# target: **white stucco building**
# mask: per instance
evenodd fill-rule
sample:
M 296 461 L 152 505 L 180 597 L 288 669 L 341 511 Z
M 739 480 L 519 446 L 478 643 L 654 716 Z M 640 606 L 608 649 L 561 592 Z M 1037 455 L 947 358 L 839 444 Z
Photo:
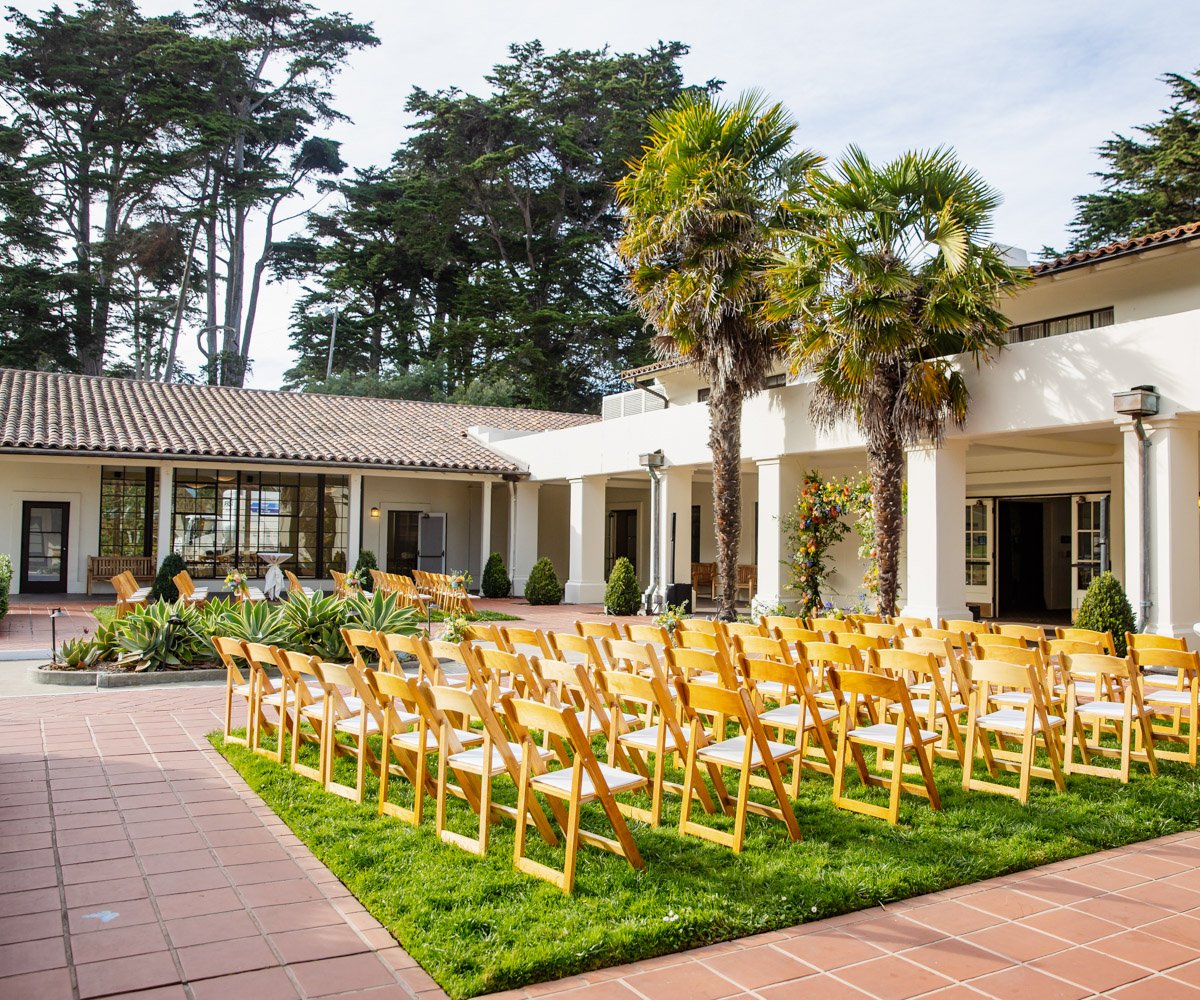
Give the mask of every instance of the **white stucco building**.
M 518 591 L 536 557 L 549 556 L 566 583 L 567 601 L 598 602 L 613 559 L 630 555 L 645 586 L 688 583 L 695 563 L 712 562 L 711 479 L 703 385 L 687 365 L 664 363 L 629 373 L 630 391 L 606 399 L 601 419 L 500 409 L 315 397 L 201 387 L 149 386 L 82 377 L 0 372 L 0 546 L 20 568 L 12 589 L 83 590 L 88 556 L 124 547 L 158 558 L 174 547 L 201 575 L 218 576 L 235 561 L 253 573 L 256 549 L 296 549 L 299 574 L 318 580 L 366 546 L 393 568 L 468 568 L 477 578 L 489 550 L 505 553 Z M 1136 611 L 1145 602 L 1151 630 L 1181 635 L 1200 617 L 1200 223 L 1037 265 L 1032 284 L 1005 303 L 1013 341 L 991 366 L 968 372 L 973 401 L 967 425 L 937 450 L 916 448 L 907 457 L 908 503 L 902 574 L 905 609 L 927 616 L 1068 620 L 1093 574 L 1110 567 L 1123 581 Z M 808 417 L 810 387 L 781 371 L 744 410 L 742 563 L 757 566 L 757 594 L 766 601 L 787 600 L 782 521 L 806 469 L 836 476 L 866 468 L 863 442 L 849 425 L 817 433 Z M 853 603 L 862 573 L 851 537 L 837 552 L 830 597 Z M 1114 408 L 1114 393 L 1153 385 L 1159 411 L 1138 424 Z M 647 470 L 643 456 L 658 452 L 662 465 Z

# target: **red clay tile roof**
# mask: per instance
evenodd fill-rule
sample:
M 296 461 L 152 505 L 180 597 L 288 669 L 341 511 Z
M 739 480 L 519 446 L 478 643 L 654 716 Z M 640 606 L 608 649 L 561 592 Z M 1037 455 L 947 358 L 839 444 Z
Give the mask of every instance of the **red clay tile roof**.
M 1127 254 L 1139 252 L 1153 247 L 1188 241 L 1200 237 L 1200 220 L 1161 231 L 1116 242 L 1100 247 L 1068 254 L 1033 265 L 1030 269 L 1035 276 L 1056 272 Z
M 469 436 L 466 428 L 476 426 L 531 432 L 564 428 L 597 420 L 594 416 L 534 410 L 172 384 L 66 374 L 0 369 L 0 452 L 36 451 L 238 459 L 305 464 L 365 466 L 496 473 L 519 472 L 518 467 Z
M 686 360 L 681 356 L 675 355 L 668 358 L 635 368 L 623 371 L 619 374 L 622 380 L 628 380 L 678 366 L 683 365 Z

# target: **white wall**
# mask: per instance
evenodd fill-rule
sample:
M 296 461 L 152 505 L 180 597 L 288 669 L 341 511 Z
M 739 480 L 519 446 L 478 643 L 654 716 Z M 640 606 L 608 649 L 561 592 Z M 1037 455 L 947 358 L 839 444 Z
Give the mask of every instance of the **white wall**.
M 99 554 L 99 530 L 100 464 L 51 458 L 40 460 L 5 459 L 0 459 L 0 551 L 11 555 L 14 570 L 11 591 L 16 594 L 19 588 L 23 502 L 29 500 L 69 502 L 67 584 L 68 592 L 76 593 L 85 591 L 87 556 Z M 111 590 L 107 583 L 98 590 Z
M 549 558 L 561 583 L 565 584 L 569 576 L 570 558 L 570 487 L 562 484 L 543 484 L 539 490 L 538 523 L 538 558 L 545 556 Z M 604 530 L 602 525 L 596 530 Z
M 480 531 L 481 495 L 479 488 L 466 482 L 429 475 L 425 476 L 391 477 L 372 475 L 363 477 L 363 521 L 362 547 L 373 551 L 381 567 L 385 565 L 387 548 L 386 539 L 388 510 L 403 510 L 427 513 L 446 512 L 446 571 L 469 568 L 477 581 L 480 577 L 478 558 Z M 380 508 L 380 518 L 370 518 L 371 507 Z

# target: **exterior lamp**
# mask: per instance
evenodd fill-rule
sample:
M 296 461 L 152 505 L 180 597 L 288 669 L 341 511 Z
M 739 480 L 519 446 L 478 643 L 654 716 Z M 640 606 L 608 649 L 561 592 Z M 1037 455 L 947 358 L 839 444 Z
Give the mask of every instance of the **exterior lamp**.
M 380 508 L 377 506 L 373 506 L 370 510 L 370 515 L 371 519 L 378 519 L 380 516 Z
M 1158 415 L 1160 398 L 1153 385 L 1140 385 L 1125 391 L 1113 393 L 1114 409 L 1118 415 L 1132 418 L 1134 431 L 1139 441 L 1138 456 L 1138 468 L 1140 484 L 1139 511 L 1142 532 L 1141 547 L 1141 586 L 1140 609 L 1142 627 L 1146 629 L 1152 605 L 1151 590 L 1150 500 L 1149 496 L 1148 457 L 1150 442 L 1143 423 L 1143 418 Z

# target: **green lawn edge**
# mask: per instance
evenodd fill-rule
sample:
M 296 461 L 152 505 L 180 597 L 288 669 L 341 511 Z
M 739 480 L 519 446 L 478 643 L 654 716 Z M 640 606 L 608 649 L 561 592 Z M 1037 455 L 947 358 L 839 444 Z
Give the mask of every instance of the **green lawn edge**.
M 1028 808 L 1002 796 L 962 792 L 960 768 L 941 761 L 935 769 L 945 809 L 935 813 L 922 800 L 906 799 L 900 827 L 835 809 L 829 800 L 830 778 L 806 776 L 795 804 L 805 841 L 791 845 L 780 823 L 752 816 L 744 855 L 677 832 L 678 803 L 669 798 L 660 829 L 630 823 L 648 867 L 635 873 L 622 859 L 581 847 L 576 891 L 571 897 L 512 868 L 512 824 L 494 824 L 488 858 L 476 858 L 436 838 L 431 800 L 421 829 L 376 814 L 373 781 L 364 807 L 325 792 L 311 781 L 210 733 L 209 740 L 254 790 L 451 997 L 462 999 L 786 927 L 1194 828 L 1200 818 L 1200 787 L 1191 768 L 1165 763 L 1157 780 L 1139 774 L 1127 787 L 1105 778 L 1073 777 L 1063 796 L 1036 782 Z M 471 833 L 476 819 L 464 804 L 450 800 L 451 827 Z M 554 852 L 533 838 L 533 851 L 544 860 L 561 864 L 561 848 Z M 603 820 L 590 810 L 584 826 L 604 832 Z M 508 781 L 501 781 L 498 800 L 515 794 Z M 707 818 L 727 829 L 729 820 Z

